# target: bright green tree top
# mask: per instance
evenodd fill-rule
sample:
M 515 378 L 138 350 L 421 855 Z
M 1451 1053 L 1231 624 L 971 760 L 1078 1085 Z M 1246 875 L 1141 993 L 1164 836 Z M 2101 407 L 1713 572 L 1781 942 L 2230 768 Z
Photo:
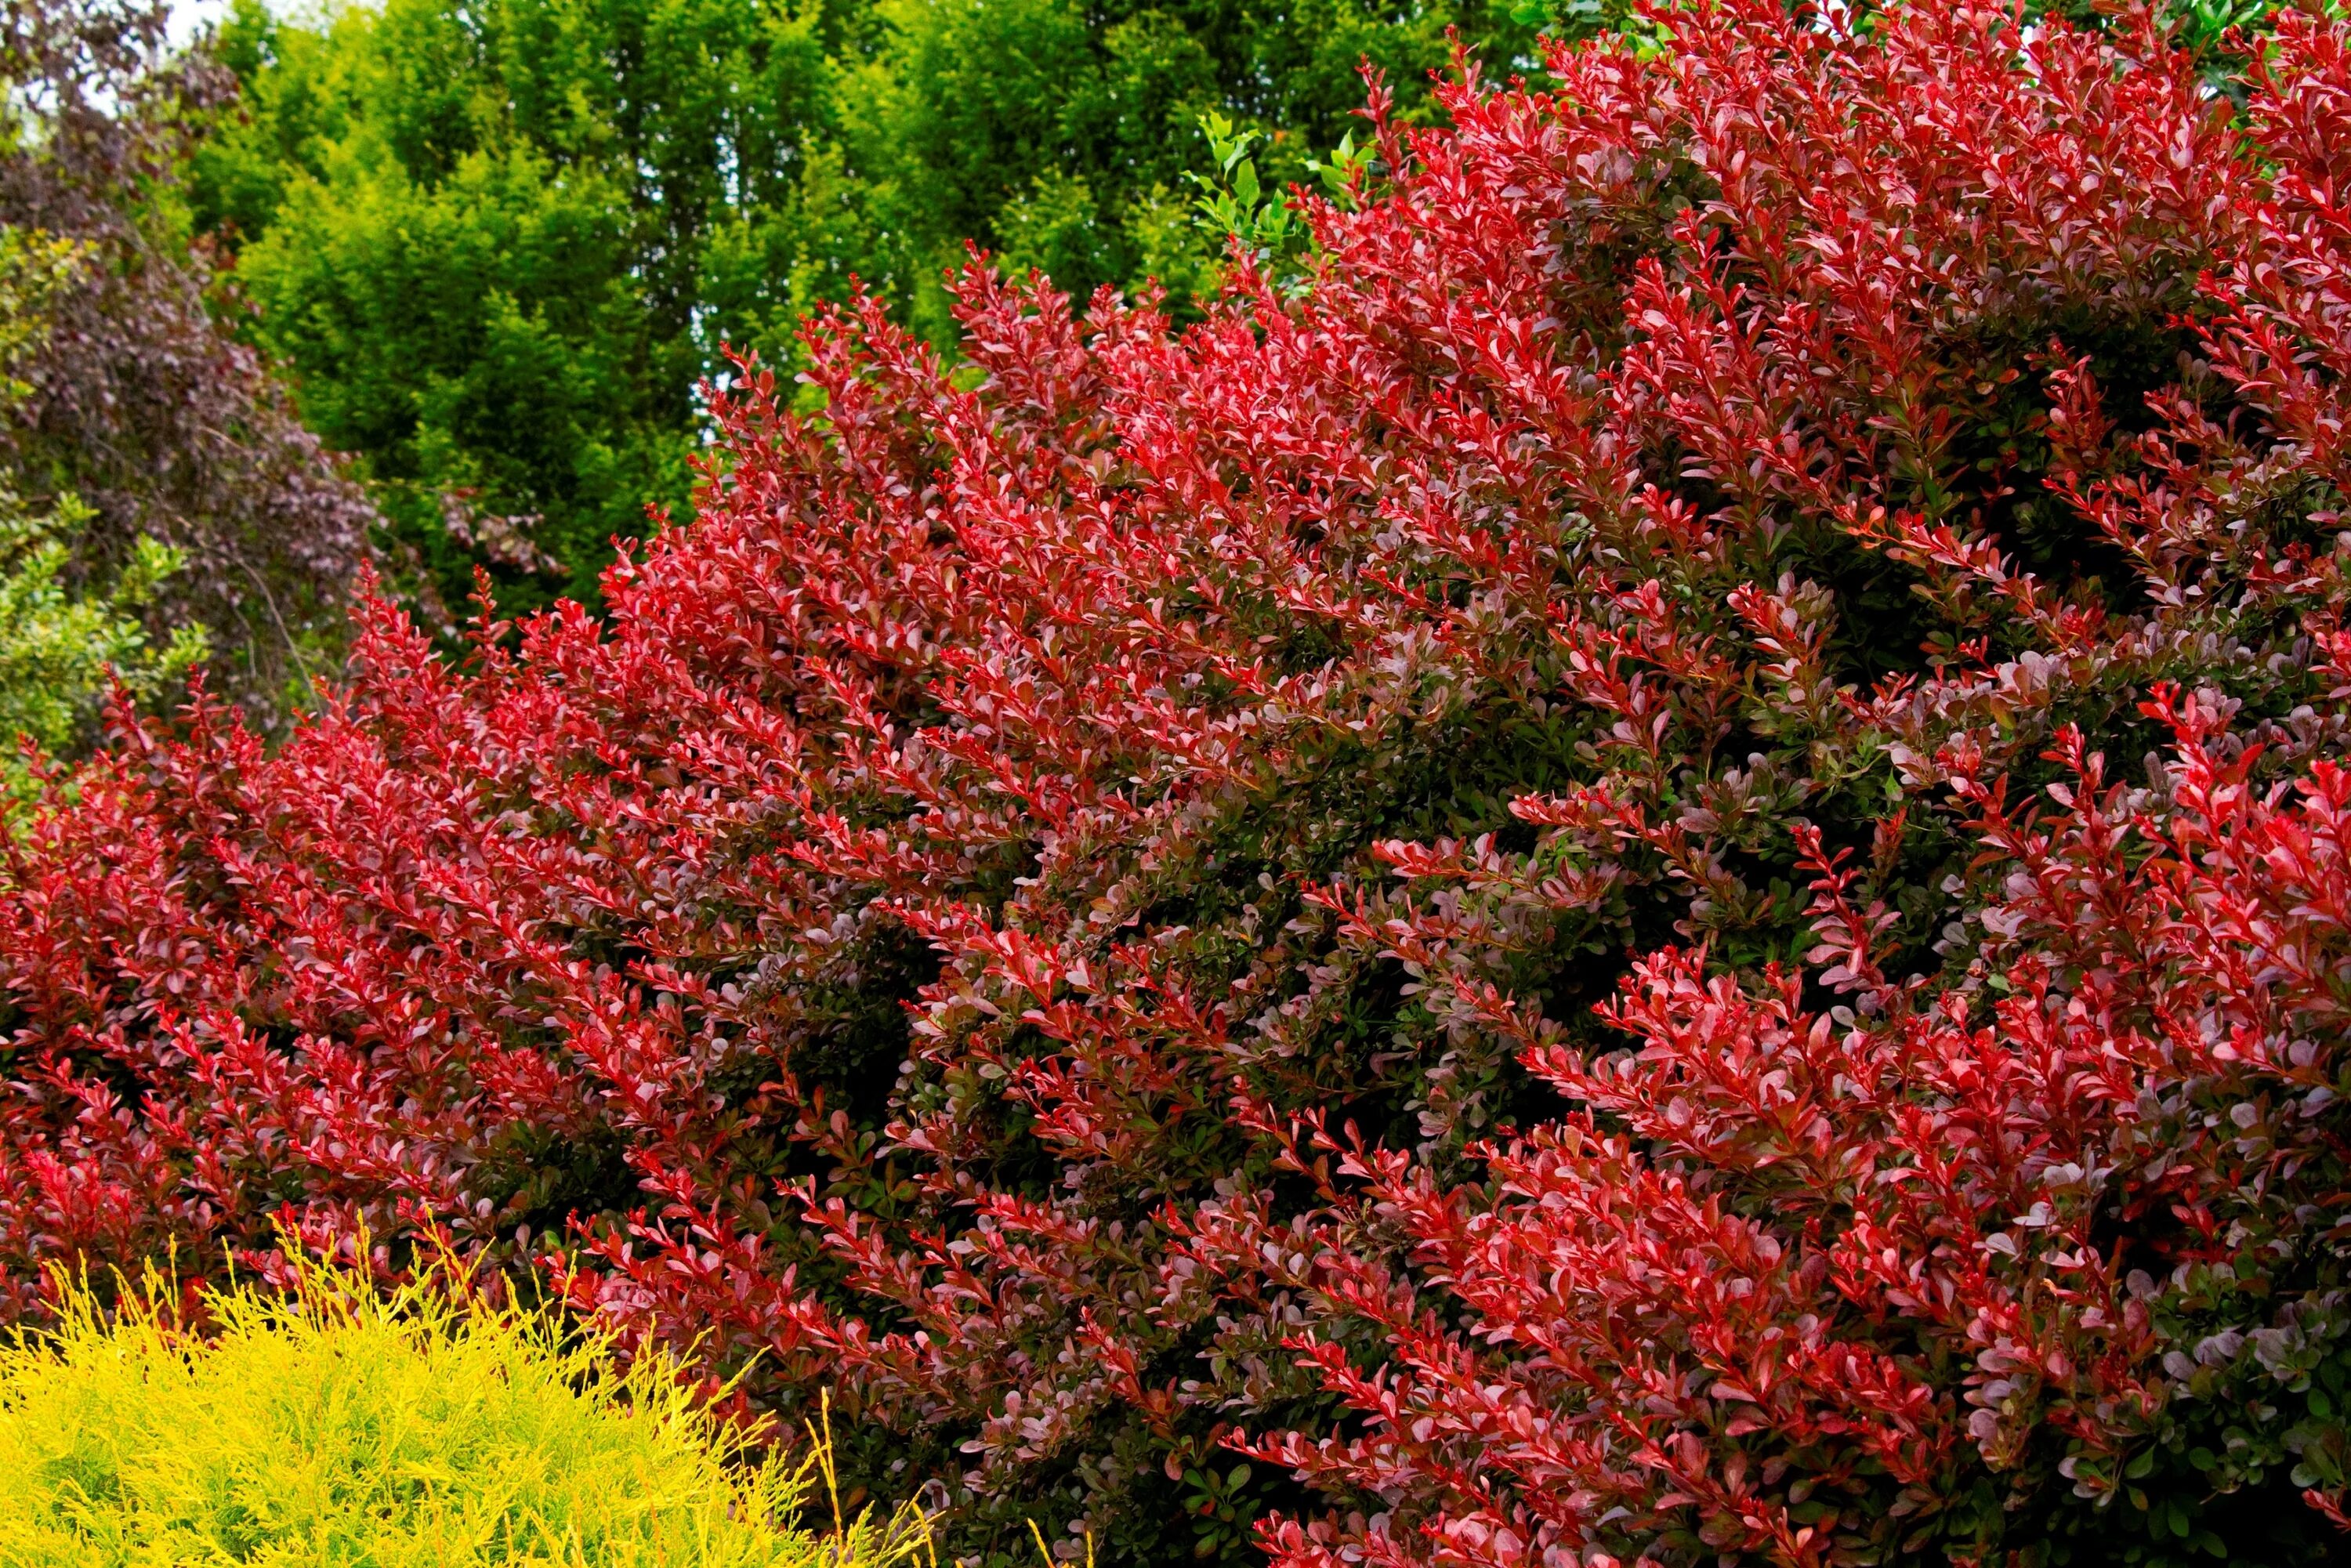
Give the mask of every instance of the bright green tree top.
M 503 597 L 518 606 L 593 591 L 613 536 L 645 532 L 644 505 L 686 500 L 701 377 L 719 369 L 722 340 L 788 361 L 799 318 L 862 277 L 936 340 L 950 337 L 939 277 L 973 240 L 1077 290 L 1158 277 L 1181 294 L 1204 284 L 1221 241 L 1197 223 L 1186 174 L 1208 162 L 1198 122 L 1212 110 L 1270 137 L 1259 161 L 1270 183 L 1303 177 L 1311 152 L 1336 144 L 1364 99 L 1358 61 L 1384 68 L 1411 112 L 1456 26 L 1491 59 L 1516 58 L 1532 35 L 1481 0 L 1196 0 L 1158 6 L 1045 0 L 397 0 L 298 25 L 243 0 L 219 43 L 246 88 L 242 111 L 197 156 L 196 218 L 240 247 L 237 273 L 258 310 L 253 330 L 294 376 L 304 417 L 334 446 L 360 455 L 426 581 L 453 601 L 479 559 L 497 567 Z

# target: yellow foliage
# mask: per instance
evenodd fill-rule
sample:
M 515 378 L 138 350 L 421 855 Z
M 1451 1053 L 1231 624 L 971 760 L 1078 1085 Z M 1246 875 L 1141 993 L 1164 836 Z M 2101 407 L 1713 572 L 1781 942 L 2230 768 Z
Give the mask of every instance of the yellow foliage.
M 87 1289 L 68 1286 L 61 1326 L 0 1351 L 0 1568 L 887 1568 L 928 1545 L 919 1518 L 841 1520 L 836 1504 L 817 1530 L 800 1522 L 812 1479 L 829 1470 L 821 1443 L 796 1462 L 778 1450 L 758 1458 L 745 1434 L 708 1416 L 670 1360 L 651 1354 L 617 1372 L 607 1343 L 551 1313 L 486 1306 L 446 1270 L 386 1294 L 338 1270 L 312 1265 L 290 1296 L 241 1288 L 207 1296 L 210 1330 L 200 1337 L 178 1326 L 159 1281 L 108 1313 Z

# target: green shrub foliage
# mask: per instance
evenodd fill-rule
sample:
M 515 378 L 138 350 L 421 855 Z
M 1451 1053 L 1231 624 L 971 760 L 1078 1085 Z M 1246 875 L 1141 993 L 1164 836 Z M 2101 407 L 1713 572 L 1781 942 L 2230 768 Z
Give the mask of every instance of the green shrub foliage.
M 1358 122 L 1364 60 L 1386 70 L 1417 105 L 1454 26 L 1505 59 L 1531 46 L 1531 31 L 1468 0 L 1387 7 L 1359 0 L 1087 6 L 1065 0 L 392 0 L 303 25 L 245 0 L 216 42 L 245 89 L 237 110 L 195 157 L 198 218 L 236 252 L 238 280 L 259 309 L 254 334 L 294 375 L 305 420 L 335 448 L 359 455 L 415 557 L 416 581 L 460 605 L 477 561 L 525 608 L 560 590 L 593 601 L 612 537 L 642 537 L 647 502 L 684 503 L 699 422 L 695 388 L 727 341 L 791 364 L 801 318 L 862 277 L 935 342 L 956 337 L 944 277 L 974 241 L 1079 291 L 1156 277 L 1185 293 L 1207 285 L 1223 239 L 1196 222 L 1187 174 L 1207 161 L 1198 120 L 1217 110 L 1275 136 L 1266 176 L 1279 186 Z

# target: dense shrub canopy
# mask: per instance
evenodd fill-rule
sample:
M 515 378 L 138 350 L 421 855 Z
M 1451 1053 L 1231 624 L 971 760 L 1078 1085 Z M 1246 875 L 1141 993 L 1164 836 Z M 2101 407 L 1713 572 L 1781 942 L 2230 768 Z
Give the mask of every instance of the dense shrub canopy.
M 1722 0 L 1554 57 L 1550 86 L 1451 87 L 1444 131 L 1376 130 L 1381 159 L 1340 202 L 1306 201 L 1317 245 L 1176 333 L 1150 305 L 964 278 L 957 371 L 864 303 L 815 334 L 807 418 L 755 374 L 718 407 L 725 442 L 695 520 L 607 573 L 609 614 L 485 622 L 462 668 L 383 605 L 367 607 L 351 680 L 274 755 L 213 707 L 120 742 L 11 852 L 0 938 L 15 1018 L 0 1208 L 10 1279 L 42 1259 L 271 1247 L 271 1218 L 447 1238 L 550 1276 L 625 1336 L 695 1343 L 785 1406 L 832 1384 L 875 1433 L 857 1479 L 948 1504 L 959 1553 L 1010 1552 L 1024 1515 L 1092 1531 L 1111 1561 L 1241 1560 L 1251 1521 L 1280 1563 L 1507 1564 L 2328 1561 L 2345 1511 L 2346 970 L 2345 376 L 2351 364 L 2351 33 L 2292 15 L 2252 58 L 2189 55 L 2144 15 L 2083 27 L 1931 0 L 1881 13 Z

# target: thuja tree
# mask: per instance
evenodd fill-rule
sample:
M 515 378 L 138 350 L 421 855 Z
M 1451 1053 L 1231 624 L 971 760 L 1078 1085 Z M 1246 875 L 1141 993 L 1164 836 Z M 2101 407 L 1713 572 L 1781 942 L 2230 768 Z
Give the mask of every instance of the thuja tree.
M 2245 57 L 2189 52 L 2143 14 L 2081 26 L 1929 0 L 1886 12 L 1720 0 L 1552 57 L 1550 86 L 1451 87 L 1445 131 L 1370 127 L 1378 153 L 1331 199 L 1296 197 L 1312 246 L 1251 259 L 1203 323 L 966 275 L 956 370 L 863 303 L 815 333 L 798 417 L 768 375 L 745 372 L 695 519 L 608 570 L 604 622 L 569 604 L 516 625 L 486 606 L 463 664 L 381 602 L 364 604 L 351 679 L 275 753 L 214 706 L 119 739 L 10 849 L 0 936 L 14 1019 L 0 1209 L 12 1308 L 37 1313 L 40 1262 L 235 1255 L 268 1268 L 276 1222 L 381 1238 L 387 1270 L 424 1233 L 544 1281 L 631 1342 L 694 1344 L 751 1400 L 791 1408 L 828 1387 L 859 1422 L 846 1484 L 927 1500 L 962 1556 L 1019 1551 L 1030 1519 L 1113 1560 L 1405 1564 L 2328 1562 L 2346 1518 L 2345 1005 L 2351 1001 L 2346 382 L 2351 365 L 2351 30 L 2296 14 Z

